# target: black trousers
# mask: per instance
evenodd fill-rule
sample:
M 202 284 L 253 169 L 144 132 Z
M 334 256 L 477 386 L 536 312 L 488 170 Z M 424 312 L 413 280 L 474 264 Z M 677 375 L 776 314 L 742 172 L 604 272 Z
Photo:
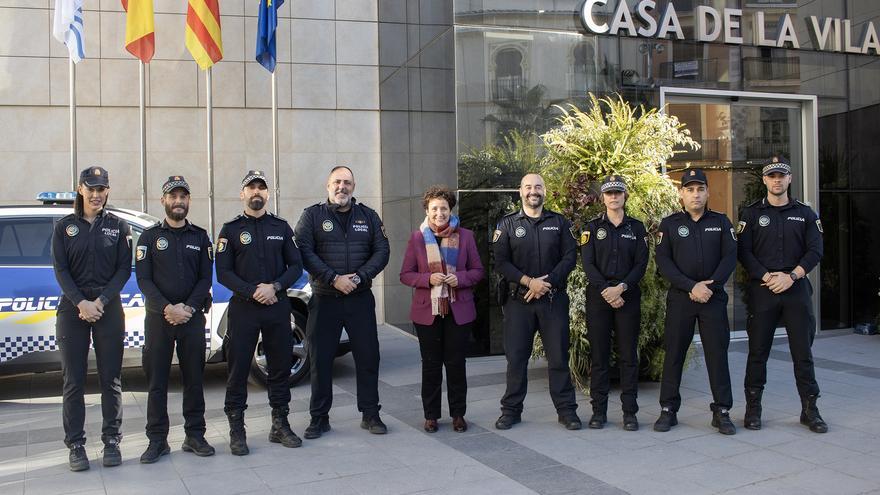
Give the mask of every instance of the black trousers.
M 293 343 L 291 325 L 291 312 L 290 301 L 281 293 L 277 303 L 270 306 L 233 297 L 229 303 L 228 322 L 229 326 L 227 347 L 228 375 L 224 410 L 228 412 L 245 410 L 247 406 L 247 381 L 258 339 L 261 335 L 268 368 L 267 389 L 270 406 L 274 408 L 288 408 L 291 397 L 289 381 L 292 363 Z
M 346 296 L 339 296 L 314 294 L 309 303 L 309 316 L 307 326 L 311 367 L 311 390 L 310 413 L 312 417 L 328 417 L 332 404 L 332 366 L 337 353 L 343 325 L 348 334 L 356 369 L 357 391 L 357 408 L 366 417 L 377 415 L 380 409 L 378 390 L 378 374 L 380 357 L 375 310 L 375 300 L 371 290 L 363 290 Z
M 93 343 L 97 364 L 98 377 L 101 390 L 102 424 L 102 441 L 106 443 L 110 439 L 121 440 L 120 428 L 122 421 L 122 398 L 121 371 L 124 343 L 125 319 L 120 299 L 116 297 L 105 306 L 103 316 L 96 323 L 89 323 L 79 318 L 79 309 L 64 297 L 58 306 L 56 322 L 56 337 L 61 353 L 63 380 L 63 424 L 65 435 L 64 442 L 68 447 L 86 442 L 84 429 L 85 417 L 84 391 L 88 368 L 89 344 Z
M 422 383 L 421 392 L 425 419 L 441 419 L 443 367 L 446 371 L 448 400 L 450 417 L 465 416 L 467 397 L 466 355 L 472 323 L 459 325 L 455 322 L 453 314 L 444 317 L 436 316 L 431 326 L 413 323 L 418 335 L 422 364 Z
M 591 367 L 590 393 L 593 412 L 606 413 L 610 386 L 608 375 L 612 349 L 612 331 L 617 339 L 619 357 L 622 412 L 635 414 L 638 410 L 637 400 L 638 384 L 638 356 L 637 349 L 641 318 L 640 307 L 641 294 L 638 287 L 629 288 L 622 296 L 625 302 L 621 308 L 612 308 L 604 299 L 598 289 L 588 288 L 586 302 L 587 339 L 590 343 Z
M 728 409 L 732 408 L 732 397 L 730 376 L 728 362 L 728 349 L 730 338 L 729 324 L 727 312 L 727 294 L 722 291 L 715 292 L 710 300 L 704 304 L 691 301 L 688 294 L 680 290 L 670 289 L 667 296 L 667 309 L 665 327 L 665 355 L 660 395 L 660 405 L 677 412 L 681 404 L 680 387 L 683 368 L 689 347 L 693 339 L 695 323 L 699 323 L 699 330 L 703 348 L 713 400 L 710 408 L 714 411 L 722 408 Z
M 203 386 L 203 374 L 205 363 L 205 329 L 206 319 L 204 313 L 196 312 L 187 323 L 180 325 L 172 325 L 166 321 L 163 314 L 148 311 L 145 317 L 145 326 L 146 338 L 142 356 L 142 362 L 149 386 L 147 409 L 146 435 L 152 441 L 161 441 L 166 439 L 169 431 L 169 420 L 167 412 L 167 395 L 170 369 L 175 345 L 183 384 L 183 397 L 182 410 L 185 421 L 184 429 L 188 436 L 203 436 L 206 430 L 204 415 L 205 405 Z
M 564 291 L 557 291 L 552 299 L 547 295 L 536 301 L 524 304 L 515 299 L 511 299 L 504 305 L 504 347 L 507 360 L 506 391 L 501 400 L 501 414 L 519 416 L 522 412 L 524 399 L 527 392 L 527 373 L 536 331 L 540 332 L 548 364 L 549 391 L 554 405 L 559 415 L 575 411 L 577 407 L 569 366 L 569 300 Z
M 752 311 L 748 320 L 749 351 L 744 384 L 746 388 L 763 389 L 766 382 L 766 365 L 773 342 L 773 338 L 777 324 L 782 321 L 786 329 L 792 358 L 797 389 L 801 397 L 819 394 L 819 388 L 815 378 L 814 366 L 811 348 L 814 338 L 816 323 L 811 300 L 812 290 L 809 280 L 801 279 L 794 283 L 790 289 L 780 294 L 775 294 L 766 287 L 762 287 L 760 281 L 751 281 L 749 288 L 750 307 Z

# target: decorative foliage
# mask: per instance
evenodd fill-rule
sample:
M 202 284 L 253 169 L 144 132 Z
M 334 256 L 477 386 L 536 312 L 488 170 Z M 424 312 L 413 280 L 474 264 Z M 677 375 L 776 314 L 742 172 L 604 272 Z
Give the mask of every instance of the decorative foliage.
M 662 348 L 665 313 L 665 296 L 668 285 L 657 272 L 653 254 L 660 220 L 680 207 L 676 187 L 671 179 L 660 172 L 660 166 L 686 147 L 696 150 L 699 146 L 682 123 L 674 116 L 660 113 L 657 109 L 634 108 L 618 96 L 599 99 L 590 93 L 591 108 L 584 112 L 573 106 L 566 108 L 558 107 L 563 113 L 558 119 L 559 125 L 541 136 L 547 150 L 541 169 L 548 191 L 547 205 L 570 219 L 578 230 L 604 210 L 597 188 L 603 177 L 611 174 L 620 175 L 628 185 L 627 214 L 644 222 L 649 233 L 651 258 L 647 272 L 640 285 L 642 292 L 642 322 L 639 343 L 641 377 L 658 380 L 662 371 L 663 352 Z M 574 379 L 583 390 L 587 388 L 590 366 L 589 344 L 586 337 L 588 330 L 585 320 L 586 277 L 580 268 L 570 275 L 568 290 L 571 302 L 571 343 L 570 362 Z M 538 343 L 536 353 L 542 352 Z

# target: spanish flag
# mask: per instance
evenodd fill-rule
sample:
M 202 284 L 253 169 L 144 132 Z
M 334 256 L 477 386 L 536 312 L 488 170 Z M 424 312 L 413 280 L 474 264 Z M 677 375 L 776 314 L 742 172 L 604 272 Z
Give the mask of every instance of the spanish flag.
M 149 63 L 153 56 L 155 48 L 153 4 L 152 0 L 121 0 L 122 6 L 126 13 L 126 33 L 125 40 L 126 50 L 145 63 Z
M 203 71 L 222 59 L 222 41 L 219 4 L 219 0 L 188 0 L 188 8 L 186 22 L 185 44 L 194 59 Z

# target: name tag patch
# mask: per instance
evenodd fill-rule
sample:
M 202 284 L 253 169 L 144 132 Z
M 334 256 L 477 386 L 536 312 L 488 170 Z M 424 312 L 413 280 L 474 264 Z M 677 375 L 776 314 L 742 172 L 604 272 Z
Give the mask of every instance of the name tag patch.
M 105 227 L 101 229 L 104 236 L 105 235 L 111 237 L 117 237 L 119 234 L 119 229 L 112 229 Z
M 787 220 L 802 222 L 805 222 L 805 219 L 802 217 L 790 216 L 785 219 Z
M 273 240 L 282 241 L 284 240 L 282 236 L 278 236 L 270 235 L 271 236 L 267 236 L 266 240 Z
M 352 225 L 352 230 L 355 232 L 361 232 L 365 233 L 369 232 L 369 226 L 365 224 L 356 223 Z
M 188 250 L 189 249 L 197 251 L 201 251 L 200 246 L 190 245 L 192 244 L 188 244 L 185 246 Z
M 719 227 L 707 227 L 703 230 L 706 232 L 720 232 L 723 230 Z

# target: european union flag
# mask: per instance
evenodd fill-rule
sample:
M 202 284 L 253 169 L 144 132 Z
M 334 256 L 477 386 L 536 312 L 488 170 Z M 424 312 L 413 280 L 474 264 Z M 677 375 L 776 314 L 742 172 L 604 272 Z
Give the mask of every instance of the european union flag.
M 256 61 L 269 71 L 274 73 L 276 62 L 276 43 L 275 36 L 277 25 L 277 9 L 283 5 L 284 0 L 260 0 L 258 21 L 258 25 L 256 47 Z

